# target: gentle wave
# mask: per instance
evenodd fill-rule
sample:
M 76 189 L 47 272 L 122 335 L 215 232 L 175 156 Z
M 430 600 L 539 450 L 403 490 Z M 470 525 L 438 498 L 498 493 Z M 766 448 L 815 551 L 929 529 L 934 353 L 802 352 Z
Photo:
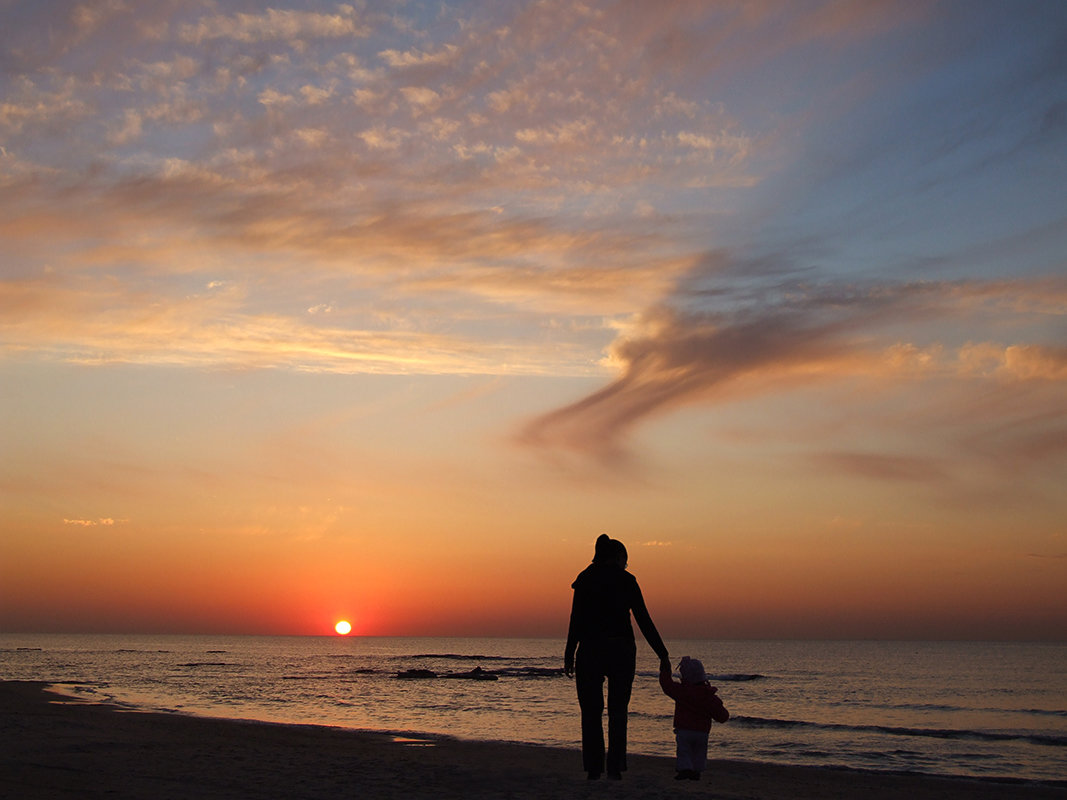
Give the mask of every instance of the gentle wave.
M 758 673 L 726 673 L 722 674 L 707 674 L 707 678 L 712 684 L 725 683 L 745 683 L 760 680 L 767 680 L 769 677 Z M 647 678 L 654 681 L 658 679 L 659 671 L 641 670 L 636 674 L 643 678 Z
M 1053 716 L 1067 718 L 1067 710 L 1039 709 L 1018 709 L 1012 713 L 1031 714 L 1041 716 Z M 988 709 L 991 711 L 997 711 L 997 709 Z
M 745 727 L 760 728 L 772 728 L 786 730 L 804 728 L 861 732 L 870 732 L 900 736 L 909 736 L 948 739 L 1006 742 L 1014 741 L 1057 747 L 1067 747 L 1067 736 L 1050 734 L 1002 733 L 997 732 L 950 729 L 934 729 L 907 727 L 868 725 L 853 725 L 833 723 L 818 723 L 800 720 L 769 719 L 756 717 L 736 716 L 731 718 L 731 723 Z
M 1054 709 L 1026 708 L 1014 709 L 999 707 L 973 707 L 945 704 L 923 704 L 897 703 L 895 704 L 886 704 L 878 707 L 889 709 L 913 711 L 929 711 L 936 712 L 961 713 L 1016 714 L 1058 717 L 1067 718 L 1067 710 Z
M 526 667 L 517 667 L 513 668 L 506 668 L 499 670 L 494 670 L 495 673 L 503 676 L 523 678 L 552 678 L 564 676 L 564 671 L 560 668 Z
M 478 654 L 460 654 L 450 653 L 436 654 L 431 653 L 427 654 L 417 654 L 403 657 L 408 660 L 421 659 L 452 660 L 473 661 L 507 661 L 511 662 L 529 660 L 541 660 L 536 658 Z
M 393 677 L 398 673 L 397 669 L 385 669 L 364 667 L 344 671 L 344 673 L 309 673 L 279 676 L 279 680 L 312 682 L 317 681 L 343 681 L 346 676 L 369 676 L 373 675 Z M 563 670 L 559 668 L 529 667 L 505 667 L 498 669 L 482 670 L 482 673 L 501 677 L 521 679 L 533 679 L 556 678 L 564 676 Z M 412 667 L 399 672 L 408 672 L 423 669 L 419 667 Z
M 170 650 L 155 649 L 121 648 L 113 650 L 96 650 L 82 651 L 86 654 L 138 654 L 142 653 L 153 654 L 168 654 L 174 652 Z M 45 649 L 40 647 L 26 647 L 4 648 L 0 647 L 0 653 L 40 653 L 45 652 Z M 59 652 L 62 650 L 54 650 L 49 647 L 48 652 Z

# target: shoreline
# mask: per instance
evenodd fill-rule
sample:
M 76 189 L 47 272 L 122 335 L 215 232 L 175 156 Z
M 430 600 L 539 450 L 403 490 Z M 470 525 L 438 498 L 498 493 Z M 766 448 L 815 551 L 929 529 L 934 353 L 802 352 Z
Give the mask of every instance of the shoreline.
M 585 781 L 579 751 L 530 745 L 464 740 L 426 733 L 364 731 L 310 724 L 275 723 L 127 709 L 88 702 L 48 691 L 46 682 L 0 681 L 0 784 L 22 798 L 186 798 L 332 798 L 355 795 L 365 798 L 528 798 L 563 797 L 673 798 L 681 795 L 722 798 L 807 798 L 885 800 L 906 796 L 911 800 L 1008 800 L 1067 800 L 1067 785 L 1019 780 L 936 776 L 823 767 L 712 760 L 701 782 L 674 782 L 673 758 L 632 755 L 622 782 Z

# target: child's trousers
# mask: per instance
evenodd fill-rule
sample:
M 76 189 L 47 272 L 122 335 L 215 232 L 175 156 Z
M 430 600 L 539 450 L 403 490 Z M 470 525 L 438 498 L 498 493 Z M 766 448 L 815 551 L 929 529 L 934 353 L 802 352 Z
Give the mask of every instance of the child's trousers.
M 681 770 L 689 770 L 700 772 L 705 769 L 709 735 L 707 732 L 675 729 L 677 749 L 676 748 L 677 762 L 676 769 Z

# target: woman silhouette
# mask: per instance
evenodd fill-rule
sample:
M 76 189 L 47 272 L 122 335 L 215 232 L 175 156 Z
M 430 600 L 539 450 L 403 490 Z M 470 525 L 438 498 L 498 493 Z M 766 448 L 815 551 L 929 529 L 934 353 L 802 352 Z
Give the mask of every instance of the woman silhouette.
M 631 612 L 646 640 L 659 657 L 661 664 L 670 665 L 669 654 L 647 610 L 636 578 L 626 571 L 627 553 L 623 544 L 603 534 L 596 539 L 593 563 L 580 573 L 572 585 L 574 593 L 564 660 L 565 674 L 576 677 L 576 686 L 581 715 L 583 766 L 590 779 L 598 779 L 605 768 L 605 751 L 602 718 L 604 707 L 603 684 L 607 679 L 608 741 L 606 768 L 608 778 L 619 779 L 626 767 L 627 713 L 636 667 L 636 643 L 630 616 Z

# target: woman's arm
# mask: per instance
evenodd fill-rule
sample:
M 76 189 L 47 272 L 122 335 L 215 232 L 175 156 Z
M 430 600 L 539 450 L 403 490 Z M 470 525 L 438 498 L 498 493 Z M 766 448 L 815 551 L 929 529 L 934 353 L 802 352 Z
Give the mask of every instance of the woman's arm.
M 676 698 L 680 685 L 673 680 L 672 673 L 669 661 L 665 660 L 661 660 L 659 679 L 660 686 L 664 693 L 670 697 Z
M 633 586 L 633 596 L 631 600 L 631 608 L 634 617 L 643 635 L 650 646 L 659 657 L 661 662 L 661 669 L 665 661 L 669 669 L 669 653 L 652 620 L 646 607 L 639 585 L 634 579 Z

